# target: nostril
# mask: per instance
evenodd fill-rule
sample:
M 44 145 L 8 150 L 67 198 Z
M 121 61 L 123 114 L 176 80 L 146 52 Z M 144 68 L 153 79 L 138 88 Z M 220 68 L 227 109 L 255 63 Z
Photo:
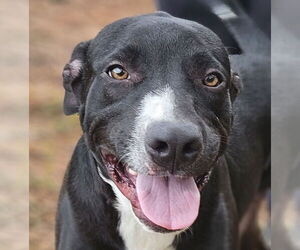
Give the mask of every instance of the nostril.
M 159 153 L 166 153 L 168 152 L 168 148 L 169 148 L 167 143 L 163 141 L 159 140 L 155 140 L 157 141 L 152 142 L 151 146 L 152 148 L 153 149 Z
M 199 154 L 199 153 L 202 148 L 202 141 L 201 135 L 198 130 L 197 126 L 188 123 L 186 124 L 179 124 L 172 122 L 156 122 L 148 125 L 146 130 L 145 139 L 145 149 L 152 161 L 160 166 L 164 166 L 171 169 L 173 172 L 174 167 L 178 168 L 189 165 L 195 161 Z
M 190 142 L 186 144 L 185 144 L 182 151 L 185 156 L 190 157 L 194 156 L 194 155 L 198 154 L 198 153 L 200 149 L 200 142 L 197 140 L 195 140 Z

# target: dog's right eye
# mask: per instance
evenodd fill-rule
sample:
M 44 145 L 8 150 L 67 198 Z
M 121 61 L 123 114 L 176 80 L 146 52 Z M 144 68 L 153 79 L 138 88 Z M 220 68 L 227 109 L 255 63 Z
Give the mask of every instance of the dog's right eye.
M 220 76 L 216 73 L 211 73 L 207 75 L 204 80 L 204 85 L 205 85 L 209 87 L 216 87 L 221 84 L 223 80 L 222 80 L 221 76 Z
M 122 80 L 129 79 L 130 77 L 129 73 L 120 65 L 113 65 L 108 68 L 107 73 L 111 78 L 113 78 L 117 80 Z

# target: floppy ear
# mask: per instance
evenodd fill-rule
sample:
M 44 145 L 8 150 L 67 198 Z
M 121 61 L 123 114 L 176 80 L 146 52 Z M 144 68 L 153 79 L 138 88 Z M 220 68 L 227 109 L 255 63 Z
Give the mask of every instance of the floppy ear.
M 231 72 L 231 76 L 230 93 L 230 98 L 232 102 L 233 102 L 239 93 L 241 92 L 242 86 L 241 80 L 238 74 L 233 72 Z
M 227 51 L 228 55 L 238 55 L 242 54 L 242 52 L 240 48 L 238 47 L 225 47 L 226 51 Z
M 84 66 L 86 62 L 86 55 L 89 44 L 89 41 L 84 42 L 80 42 L 74 49 L 70 61 L 65 66 L 62 73 L 63 77 L 63 85 L 65 90 L 64 103 L 64 113 L 67 115 L 71 115 L 78 112 L 81 104 L 80 95 L 80 91 L 84 84 L 83 81 L 83 74 Z

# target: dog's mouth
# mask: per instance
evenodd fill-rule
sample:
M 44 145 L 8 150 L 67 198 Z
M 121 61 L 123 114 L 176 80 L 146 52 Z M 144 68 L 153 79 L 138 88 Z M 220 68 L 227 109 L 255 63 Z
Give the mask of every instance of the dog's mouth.
M 121 161 L 113 154 L 105 150 L 101 150 L 101 156 L 110 177 L 120 191 L 131 203 L 134 213 L 142 222 L 153 230 L 159 232 L 169 232 L 183 230 L 191 226 L 198 216 L 200 204 L 201 191 L 208 181 L 210 173 L 206 173 L 197 177 L 178 176 L 170 175 L 166 176 L 148 175 L 143 175 L 134 171 L 126 164 Z

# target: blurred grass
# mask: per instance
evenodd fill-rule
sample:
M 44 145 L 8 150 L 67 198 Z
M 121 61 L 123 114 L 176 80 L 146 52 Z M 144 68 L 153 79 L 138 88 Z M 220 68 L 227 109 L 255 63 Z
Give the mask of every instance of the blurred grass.
M 52 0 L 30 0 L 30 7 L 30 250 L 47 250 L 54 249 L 54 230 L 57 199 L 65 170 L 76 142 L 81 134 L 80 128 L 77 116 L 65 117 L 62 110 L 63 90 L 61 76 L 62 69 L 68 60 L 75 45 L 81 41 L 93 38 L 103 26 L 123 17 L 150 12 L 154 10 L 154 4 L 152 0 L 118 0 L 114 1 L 100 0 L 66 0 L 62 1 Z

